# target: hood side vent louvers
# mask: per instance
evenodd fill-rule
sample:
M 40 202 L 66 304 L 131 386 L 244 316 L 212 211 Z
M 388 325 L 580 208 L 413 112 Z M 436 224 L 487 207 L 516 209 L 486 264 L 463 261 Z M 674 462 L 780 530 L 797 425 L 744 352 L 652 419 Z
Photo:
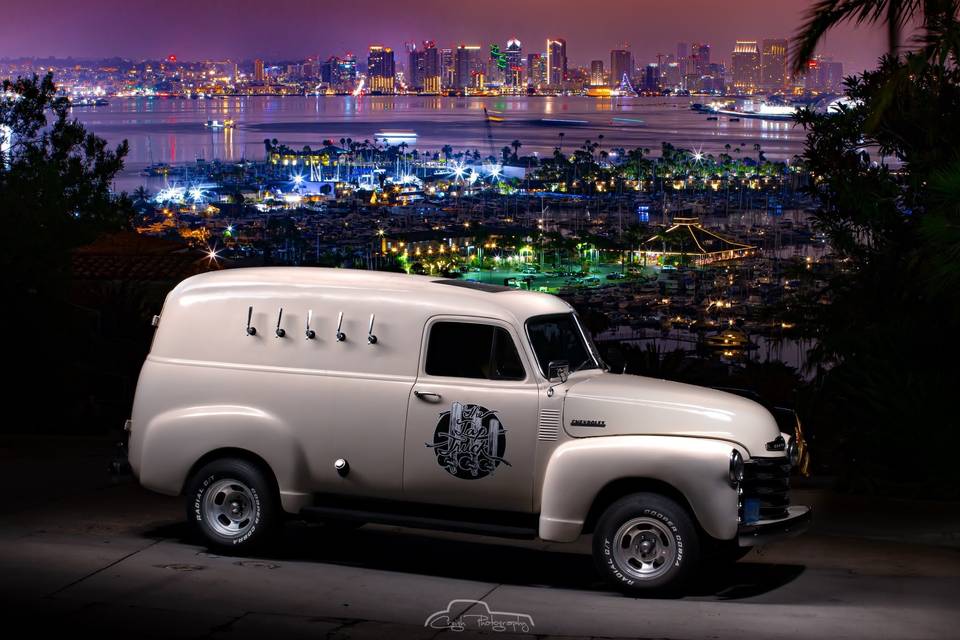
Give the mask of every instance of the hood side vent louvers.
M 552 409 L 545 409 L 540 411 L 538 429 L 538 440 L 543 441 L 553 441 L 558 439 L 560 428 L 560 411 Z

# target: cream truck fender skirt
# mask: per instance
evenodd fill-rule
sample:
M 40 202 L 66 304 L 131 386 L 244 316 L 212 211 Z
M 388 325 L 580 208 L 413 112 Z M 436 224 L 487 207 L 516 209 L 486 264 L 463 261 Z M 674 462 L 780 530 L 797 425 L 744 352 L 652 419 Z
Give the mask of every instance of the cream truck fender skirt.
M 579 537 L 594 500 L 607 485 L 620 480 L 639 479 L 653 480 L 668 484 L 684 496 L 700 525 L 710 536 L 722 540 L 736 538 L 738 527 L 738 492 L 730 483 L 729 470 L 731 451 L 736 448 L 746 458 L 746 450 L 730 442 L 695 437 L 653 436 L 608 436 L 571 440 L 558 447 L 551 456 L 544 478 L 539 525 L 539 538 L 550 541 L 569 542 Z
M 209 453 L 223 449 L 236 449 L 238 443 L 243 443 L 242 452 L 252 454 L 265 462 L 277 480 L 284 508 L 298 508 L 304 500 L 297 490 L 307 485 L 309 474 L 305 457 L 299 443 L 284 423 L 275 416 L 258 408 L 239 405 L 205 405 L 178 408 L 156 415 L 142 431 L 143 441 L 131 453 L 149 452 L 149 456 L 138 457 L 139 482 L 146 488 L 163 494 L 176 495 L 182 491 L 194 464 Z

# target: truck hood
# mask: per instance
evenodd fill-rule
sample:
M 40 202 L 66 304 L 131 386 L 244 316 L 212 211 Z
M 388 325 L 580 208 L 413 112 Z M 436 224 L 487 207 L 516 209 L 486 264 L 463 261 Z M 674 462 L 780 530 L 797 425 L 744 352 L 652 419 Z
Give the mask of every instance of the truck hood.
M 751 456 L 778 457 L 786 453 L 766 451 L 766 444 L 779 436 L 780 432 L 774 417 L 760 404 L 739 396 L 707 388 L 637 376 L 601 373 L 579 380 L 574 375 L 568 380 L 563 413 L 564 428 L 571 437 L 588 437 L 622 435 L 662 435 L 698 437 L 725 440 L 742 445 Z

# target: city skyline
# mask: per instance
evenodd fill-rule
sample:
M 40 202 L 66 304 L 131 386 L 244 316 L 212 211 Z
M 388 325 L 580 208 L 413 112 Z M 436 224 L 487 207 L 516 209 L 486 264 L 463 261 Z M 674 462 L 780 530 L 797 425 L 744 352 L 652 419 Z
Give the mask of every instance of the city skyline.
M 417 13 L 402 5 L 371 0 L 359 6 L 322 7 L 312 12 L 316 19 L 304 19 L 303 5 L 281 0 L 268 4 L 241 2 L 230 5 L 236 11 L 229 13 L 220 5 L 169 0 L 161 5 L 111 0 L 84 7 L 56 0 L 39 0 L 29 3 L 17 1 L 5 9 L 5 19 L 0 26 L 0 58 L 55 56 L 85 58 L 118 56 L 133 59 L 158 59 L 174 53 L 181 59 L 291 59 L 324 56 L 350 51 L 360 55 L 372 44 L 382 44 L 401 52 L 406 41 L 436 40 L 438 46 L 504 44 L 513 37 L 523 41 L 525 52 L 543 52 L 548 37 L 565 39 L 570 66 L 588 66 L 592 60 L 608 58 L 610 50 L 627 44 L 635 57 L 643 61 L 675 50 L 677 41 L 709 42 L 718 58 L 728 60 L 738 39 L 792 38 L 809 3 L 796 0 L 784 0 L 775 5 L 757 0 L 742 0 L 726 5 L 700 0 L 688 0 L 682 12 L 666 12 L 652 2 L 607 1 L 602 10 L 584 14 L 580 4 L 569 0 L 531 1 L 518 8 L 501 0 L 491 0 L 479 6 L 435 6 Z M 884 48 L 884 34 L 878 29 L 846 27 L 835 32 L 821 48 L 821 52 L 846 61 L 851 71 L 872 67 Z M 113 37 L 91 37 L 105 23 L 125 25 Z M 620 13 L 624 19 L 610 20 Z

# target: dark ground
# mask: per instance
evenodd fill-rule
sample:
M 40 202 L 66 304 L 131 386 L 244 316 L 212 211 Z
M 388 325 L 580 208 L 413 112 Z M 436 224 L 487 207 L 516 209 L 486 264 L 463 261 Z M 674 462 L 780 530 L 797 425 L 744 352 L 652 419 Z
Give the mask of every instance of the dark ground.
M 104 472 L 112 450 L 110 438 L 26 437 L 0 437 L 0 475 L 8 502 L 0 519 L 0 591 L 6 624 L 39 635 L 46 631 L 91 632 L 97 637 L 258 638 L 264 637 L 355 638 L 436 637 L 454 632 L 423 628 L 425 619 L 455 599 L 484 600 L 492 610 L 529 614 L 537 636 L 683 638 L 957 638 L 960 620 L 955 594 L 960 592 L 960 511 L 955 504 L 908 502 L 838 496 L 819 489 L 797 489 L 794 500 L 816 506 L 815 526 L 807 535 L 756 551 L 734 566 L 702 576 L 682 599 L 631 599 L 608 589 L 592 572 L 587 539 L 568 546 L 369 526 L 339 536 L 318 526 L 290 523 L 274 551 L 258 559 L 214 556 L 185 537 L 181 500 L 147 493 L 129 479 L 113 483 Z M 456 637 L 480 635 L 469 629 Z M 484 635 L 504 636 L 488 629 Z

